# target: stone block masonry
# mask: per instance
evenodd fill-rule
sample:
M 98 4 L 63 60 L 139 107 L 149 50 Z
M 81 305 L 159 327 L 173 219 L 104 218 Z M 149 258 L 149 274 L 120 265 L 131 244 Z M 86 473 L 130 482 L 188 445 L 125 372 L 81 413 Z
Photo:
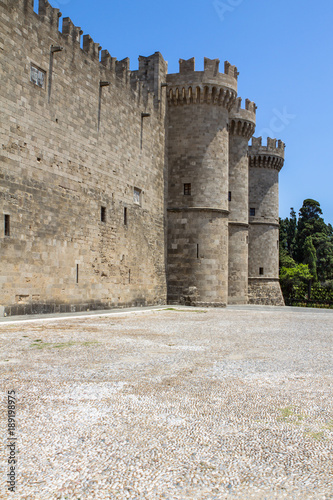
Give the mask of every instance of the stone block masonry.
M 218 306 L 230 303 L 248 303 L 248 280 L 259 279 L 257 268 L 264 268 L 264 279 L 270 278 L 277 283 L 267 294 L 271 298 L 278 289 L 276 237 L 278 216 L 277 194 L 278 172 L 283 163 L 282 142 L 274 149 L 273 139 L 266 148 L 255 141 L 248 170 L 248 140 L 254 134 L 256 105 L 247 99 L 243 110 L 237 91 L 238 68 L 226 62 L 223 73 L 219 73 L 219 60 L 205 59 L 204 72 L 195 71 L 195 59 L 180 60 L 180 73 L 167 75 L 167 64 L 159 52 L 147 57 L 139 56 L 139 70 L 131 71 L 129 59 L 118 61 L 73 23 L 69 17 L 64 18 L 59 33 L 59 10 L 52 7 L 47 0 L 39 0 L 39 13 L 34 12 L 32 0 L 0 0 L 2 32 L 0 41 L 1 101 L 0 132 L 0 313 L 4 315 L 76 311 L 124 306 L 151 305 L 169 302 Z M 252 280 L 251 301 L 261 301 L 263 281 L 256 297 Z M 260 255 L 262 238 L 270 249 L 267 255 Z M 252 205 L 256 207 L 259 220 L 248 217 Z M 257 228 L 264 218 L 265 231 Z

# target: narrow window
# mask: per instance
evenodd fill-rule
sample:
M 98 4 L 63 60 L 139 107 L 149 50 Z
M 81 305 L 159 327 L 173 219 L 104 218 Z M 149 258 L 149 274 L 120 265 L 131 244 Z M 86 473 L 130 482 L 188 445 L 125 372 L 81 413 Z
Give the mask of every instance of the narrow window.
M 231 202 L 232 198 L 231 191 L 229 191 L 228 196 L 228 201 Z
M 102 206 L 101 207 L 101 222 L 106 222 L 106 207 Z
M 199 259 L 199 244 L 197 244 L 197 259 Z
M 127 207 L 124 207 L 124 225 L 127 225 Z
M 141 195 L 142 191 L 138 188 L 135 187 L 134 189 L 133 200 L 134 198 L 134 203 L 138 205 L 141 205 Z
M 129 285 L 131 282 L 131 270 L 129 270 L 129 275 L 128 277 L 129 281 Z
M 79 281 L 79 264 L 76 264 L 76 282 L 78 285 Z
M 255 216 L 256 212 L 255 208 L 250 208 L 250 216 Z
M 31 64 L 30 73 L 30 81 L 36 85 L 41 88 L 45 88 L 46 73 L 42 70 L 39 68 Z
M 264 273 L 264 269 L 265 268 L 261 267 L 259 269 L 259 275 L 263 275 Z
M 10 236 L 10 215 L 6 214 L 4 216 L 4 235 L 6 236 Z
M 191 183 L 185 183 L 184 186 L 184 195 L 191 195 Z

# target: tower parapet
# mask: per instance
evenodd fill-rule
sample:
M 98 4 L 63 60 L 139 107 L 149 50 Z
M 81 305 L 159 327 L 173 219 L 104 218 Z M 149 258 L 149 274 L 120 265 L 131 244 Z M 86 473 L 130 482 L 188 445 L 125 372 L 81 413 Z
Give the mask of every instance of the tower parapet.
M 249 148 L 249 163 L 250 167 L 272 168 L 280 171 L 283 166 L 284 162 L 285 152 L 285 144 L 280 140 L 277 141 L 276 139 L 267 138 L 267 146 L 262 146 L 262 137 L 256 138 L 252 137 L 252 144 Z
M 256 104 L 248 99 L 246 99 L 245 104 L 245 109 L 241 107 L 242 102 L 242 98 L 238 97 L 236 100 L 234 105 L 230 111 L 229 118 L 229 130 L 230 134 L 243 136 L 249 140 L 252 136 L 255 130 L 256 118 L 256 111 L 257 107 Z
M 167 75 L 168 93 L 169 105 L 196 104 L 200 104 L 204 103 L 222 106 L 229 110 L 233 107 L 237 96 L 237 68 L 229 63 L 225 63 L 225 73 L 220 73 L 219 68 L 220 60 L 204 58 L 204 71 L 195 71 L 195 57 L 188 60 L 179 59 L 179 73 L 171 74 Z

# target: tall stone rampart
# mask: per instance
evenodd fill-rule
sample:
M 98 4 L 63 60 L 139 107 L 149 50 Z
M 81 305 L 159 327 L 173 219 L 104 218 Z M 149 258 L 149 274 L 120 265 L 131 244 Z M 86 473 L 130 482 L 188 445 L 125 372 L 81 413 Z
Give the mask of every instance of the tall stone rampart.
M 140 71 L 131 73 L 128 60 L 118 61 L 105 51 L 100 55 L 101 47 L 88 35 L 83 36 L 83 49 L 80 45 L 82 31 L 68 18 L 64 19 L 61 34 L 58 29 L 60 13 L 45 0 L 39 0 L 39 14 L 34 13 L 32 0 L 0 1 L 3 45 L 1 52 L 1 168 L 0 209 L 10 222 L 10 233 L 1 238 L 1 304 L 7 314 L 88 309 L 124 305 L 166 303 L 165 242 L 165 126 L 166 108 L 165 91 L 161 88 L 168 67 L 159 53 L 140 59 Z

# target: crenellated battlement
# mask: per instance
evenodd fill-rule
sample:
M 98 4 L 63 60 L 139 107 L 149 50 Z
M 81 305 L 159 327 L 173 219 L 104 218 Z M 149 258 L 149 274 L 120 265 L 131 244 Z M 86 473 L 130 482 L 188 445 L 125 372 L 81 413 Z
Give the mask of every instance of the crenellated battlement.
M 62 15 L 59 9 L 55 8 L 52 7 L 48 1 L 49 0 L 39 0 L 38 11 L 38 15 L 47 19 L 51 26 L 54 26 L 58 31 L 59 27 L 59 19 Z
M 228 62 L 227 67 L 227 73 L 219 73 L 219 66 L 220 62 L 217 58 L 212 60 L 207 58 L 204 59 L 204 71 L 195 71 L 195 57 L 188 60 L 179 59 L 179 73 L 167 75 L 167 79 L 168 91 L 167 90 L 168 100 L 170 105 L 196 104 L 200 104 L 204 103 L 222 106 L 229 110 L 233 107 L 237 94 L 237 77 L 235 77 L 235 67 L 231 67 Z
M 250 167 L 254 167 L 273 168 L 280 171 L 283 166 L 284 162 L 285 150 L 285 144 L 280 140 L 269 138 L 267 138 L 267 146 L 262 146 L 262 137 L 256 138 L 252 137 L 252 144 L 249 148 L 249 163 Z
M 81 36 L 83 32 L 80 27 L 75 26 L 74 24 L 69 17 L 65 17 L 64 19 L 63 17 L 62 30 L 62 35 L 68 37 L 68 40 L 71 39 L 73 43 L 76 43 L 80 45 L 81 40 Z
M 256 104 L 248 99 L 246 99 L 245 104 L 245 108 L 241 108 L 242 102 L 242 98 L 238 97 L 236 100 L 234 105 L 230 111 L 230 117 L 229 130 L 230 134 L 235 135 L 239 135 L 245 137 L 249 140 L 252 136 L 255 130 L 256 118 L 256 111 L 257 107 Z
M 129 57 L 118 62 L 117 58 L 111 56 L 108 50 L 103 50 L 99 43 L 95 42 L 89 34 L 83 34 L 82 29 L 74 24 L 70 17 L 63 18 L 62 31 L 59 31 L 59 20 L 62 15 L 58 8 L 53 8 L 48 0 L 39 0 L 37 15 L 34 10 L 34 0 L 12 0 L 9 5 L 9 9 L 15 9 L 22 18 L 23 23 L 31 22 L 31 26 L 35 25 L 35 29 L 39 31 L 38 21 L 45 25 L 46 30 L 54 41 L 59 40 L 55 44 L 63 48 L 64 57 L 68 57 L 73 51 L 77 51 L 77 57 L 81 53 L 85 58 L 89 57 L 92 62 L 96 64 L 96 76 L 100 71 L 104 72 L 100 76 L 102 80 L 113 81 L 118 85 L 122 85 L 131 90 L 138 102 L 142 100 L 147 103 L 154 99 L 154 105 L 158 108 L 162 95 L 161 86 L 166 80 L 167 64 L 160 53 L 156 53 L 148 57 L 139 56 L 139 70 L 131 72 Z M 81 49 L 81 36 L 83 40 Z
M 169 93 L 169 102 L 174 104 L 195 103 L 200 103 L 205 102 L 223 105 L 230 109 L 233 105 L 237 95 L 237 79 L 238 73 L 236 67 L 227 62 L 225 64 L 225 73 L 219 73 L 219 59 L 204 59 L 204 71 L 195 71 L 195 57 L 187 60 L 179 59 L 179 73 L 176 73 L 167 75 L 167 81 Z

